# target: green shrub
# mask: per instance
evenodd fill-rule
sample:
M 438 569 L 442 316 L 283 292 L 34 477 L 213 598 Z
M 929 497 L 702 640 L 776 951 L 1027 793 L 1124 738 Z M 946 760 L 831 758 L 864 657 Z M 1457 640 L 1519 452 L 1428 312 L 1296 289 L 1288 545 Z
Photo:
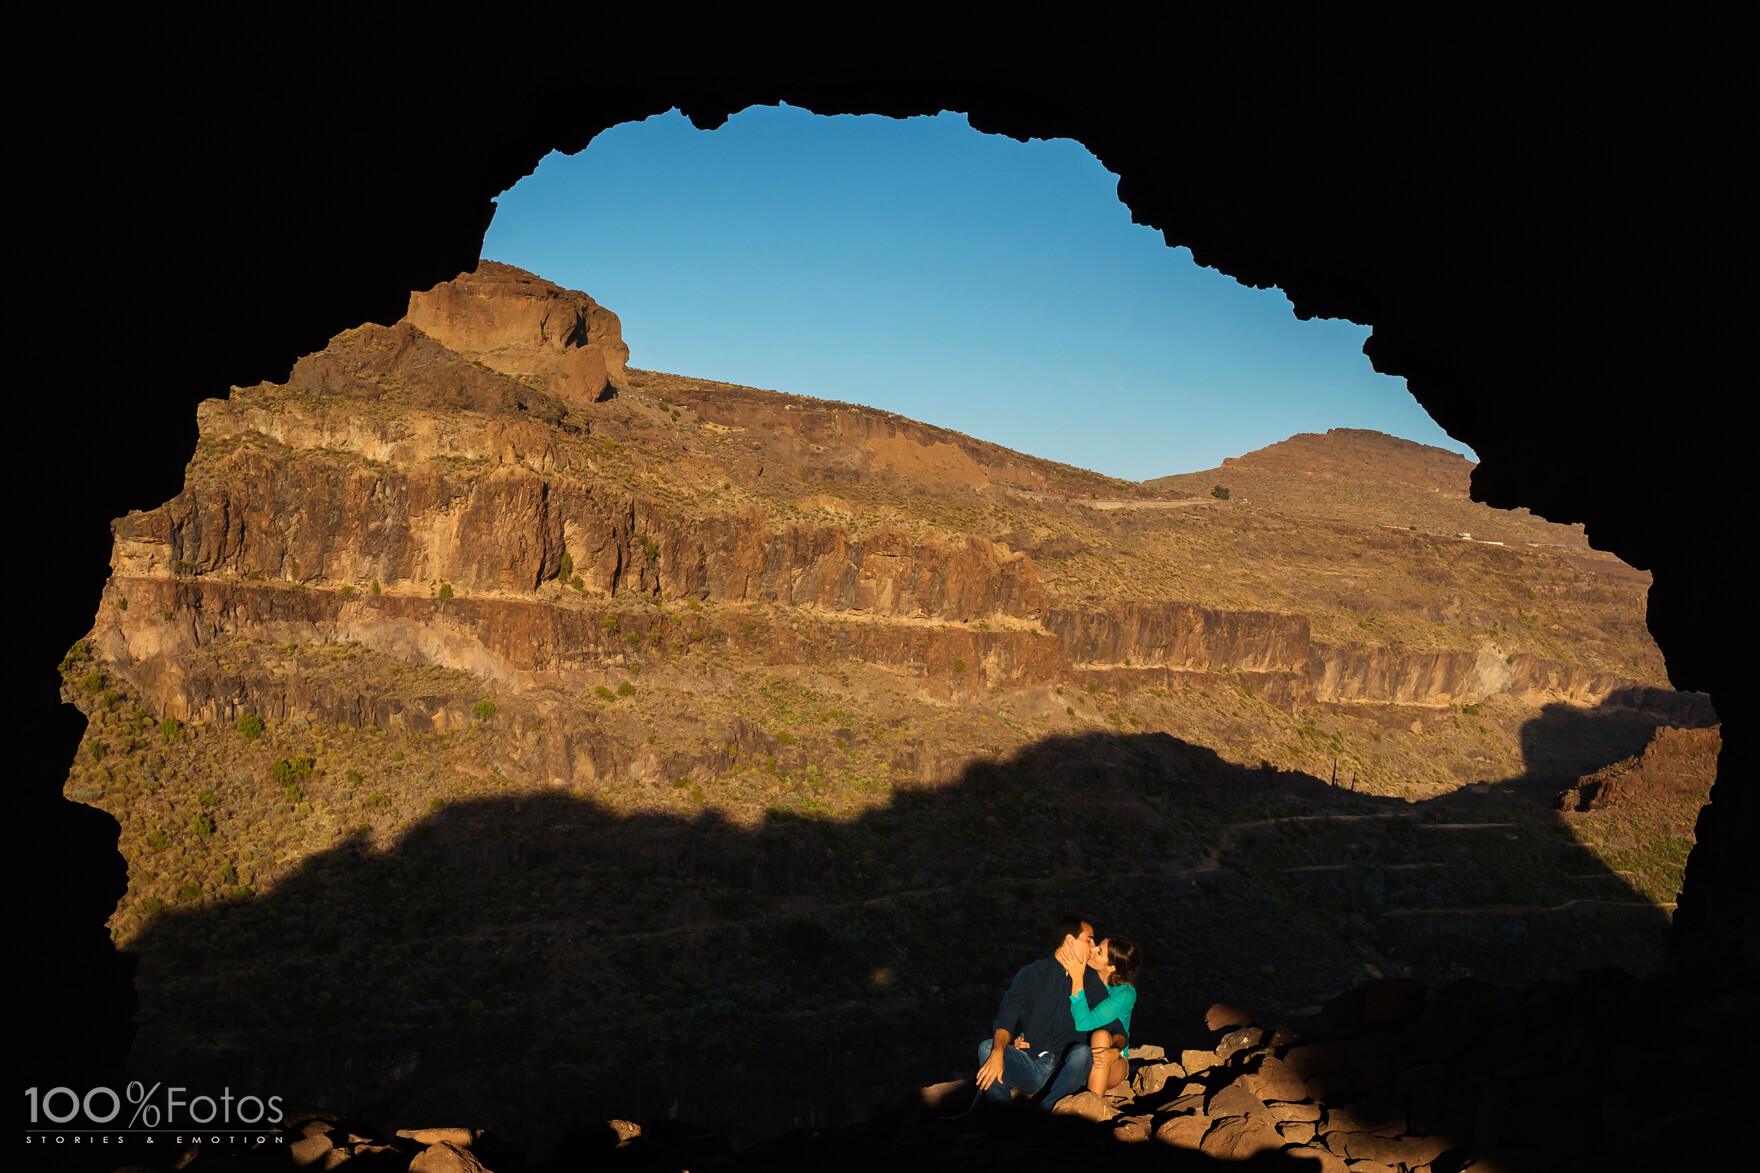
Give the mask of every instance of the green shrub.
M 237 880 L 237 874 L 235 868 L 229 863 L 223 864 L 219 872 L 220 879 L 227 884 L 234 884 Z
M 957 673 L 963 673 L 966 668 L 966 663 L 963 658 L 955 657 L 953 664 L 954 671 Z
M 206 814 L 199 814 L 193 822 L 192 829 L 198 838 L 209 838 L 214 834 L 216 827 L 215 822 L 212 817 Z
M 162 829 L 156 829 L 147 836 L 146 841 L 150 849 L 155 852 L 165 849 L 169 844 L 169 835 Z
M 187 903 L 194 902 L 200 898 L 201 892 L 200 887 L 192 883 L 186 883 L 179 888 L 177 895 L 180 902 Z
M 752 635 L 756 630 L 756 623 L 749 621 L 739 624 L 739 630 L 742 635 Z
M 176 742 L 182 739 L 184 732 L 184 724 L 174 717 L 167 716 L 160 721 L 159 730 L 161 737 L 167 742 Z
M 726 632 L 722 627 L 716 626 L 711 628 L 708 634 L 709 638 L 714 641 L 720 641 L 726 638 Z
M 595 686 L 595 693 L 600 699 L 608 701 L 614 701 L 617 695 L 609 688 L 604 685 Z
M 454 597 L 454 591 L 450 584 L 442 582 L 438 592 L 438 598 L 443 601 L 449 600 Z
M 1211 495 L 1215 498 L 1221 500 L 1226 500 L 1230 499 L 1230 492 L 1226 487 L 1219 485 L 1215 485 L 1211 491 Z
M 107 709 L 114 708 L 122 699 L 122 693 L 112 690 L 107 690 L 102 694 L 101 701 L 103 707 Z
M 660 557 L 660 547 L 658 543 L 646 535 L 638 535 L 637 537 L 644 550 L 646 561 L 651 566 L 657 563 Z
M 174 610 L 166 609 L 161 612 L 162 621 L 170 622 L 174 617 Z
M 368 796 L 365 801 L 365 805 L 370 808 L 381 808 L 390 806 L 390 800 L 383 794 L 375 793 Z
M 149 712 L 137 707 L 130 718 L 130 722 L 133 728 L 138 732 L 151 728 L 154 722 Z
M 631 676 L 640 676 L 644 668 L 639 664 L 631 664 L 627 666 L 626 670 Z
M 119 597 L 116 602 L 116 606 L 120 609 L 126 611 L 128 607 L 128 601 L 126 597 Z
M 302 776 L 309 776 L 315 768 L 315 760 L 309 756 L 301 756 L 292 759 L 291 766 L 295 773 Z
M 265 729 L 264 723 L 260 717 L 255 714 L 246 714 L 237 719 L 235 726 L 247 741 L 253 741 L 261 737 Z
M 95 669 L 80 680 L 79 685 L 82 690 L 89 694 L 95 694 L 103 690 L 104 678 L 101 671 Z
M 200 805 L 206 807 L 211 807 L 217 804 L 217 795 L 212 789 L 204 789 L 198 793 L 197 800 Z
M 430 798 L 429 803 L 429 808 L 431 812 L 438 812 L 444 808 L 445 802 L 442 797 L 435 795 Z
M 617 687 L 616 695 L 626 697 L 635 694 L 635 687 L 627 680 L 620 683 Z
M 643 638 L 640 633 L 630 633 L 627 638 L 628 645 L 633 648 L 639 646 L 642 642 Z
M 601 627 L 608 634 L 617 634 L 620 630 L 620 617 L 616 615 L 608 615 L 601 619 Z
M 571 577 L 573 570 L 573 561 L 571 556 L 568 551 L 564 550 L 560 557 L 559 570 L 560 577 L 566 580 Z
M 144 917 L 150 917 L 155 916 L 163 910 L 163 902 L 158 898 L 149 896 L 140 900 L 137 905 L 139 913 Z
M 584 580 L 580 575 L 575 575 L 570 581 L 570 585 L 579 592 L 584 592 L 585 584 Z
M 394 750 L 390 756 L 393 761 L 400 761 L 404 759 L 404 752 L 401 750 Z
M 299 785 L 290 783 L 283 788 L 284 795 L 288 803 L 297 806 L 305 801 L 305 793 Z
M 472 712 L 475 720 L 487 722 L 496 716 L 497 708 L 493 701 L 486 699 L 478 702 L 473 706 Z
M 1066 714 L 1072 717 L 1076 715 L 1073 706 L 1066 706 Z
M 800 743 L 799 738 L 785 730 L 777 733 L 777 740 L 780 745 L 789 746 L 798 746 Z
M 295 772 L 291 763 L 285 759 L 279 759 L 272 762 L 270 767 L 272 780 L 278 785 L 289 786 L 293 784 L 295 776 Z
M 354 591 L 352 586 L 345 584 L 340 589 L 339 593 L 341 598 L 346 601 L 352 598 Z
M 375 579 L 370 582 L 369 590 L 371 595 L 376 597 L 381 594 L 381 586 L 378 580 Z
M 252 898 L 254 894 L 251 888 L 244 886 L 234 886 L 230 891 L 229 896 L 235 900 L 247 900 Z
M 65 673 L 70 671 L 78 664 L 86 660 L 89 656 L 89 651 L 83 639 L 75 642 L 69 649 L 58 666 L 59 671 Z
M 364 783 L 364 775 L 360 772 L 350 768 L 345 775 L 347 783 L 352 787 L 358 786 Z
M 105 746 L 101 742 L 94 741 L 90 743 L 88 752 L 93 762 L 98 762 L 102 760 L 105 752 Z
M 657 647 L 661 646 L 662 638 L 661 633 L 657 631 L 650 631 L 647 636 L 647 640 L 652 646 Z

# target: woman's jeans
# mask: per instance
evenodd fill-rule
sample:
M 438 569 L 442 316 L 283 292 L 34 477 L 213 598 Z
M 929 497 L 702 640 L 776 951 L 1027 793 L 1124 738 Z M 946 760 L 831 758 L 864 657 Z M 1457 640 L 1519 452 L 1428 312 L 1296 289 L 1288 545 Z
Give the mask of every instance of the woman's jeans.
M 1092 1049 L 1086 1042 L 1080 1042 L 1071 1046 L 1061 1058 L 1050 1052 L 1020 1050 L 1011 1045 L 1005 1051 L 1003 1077 L 984 1092 L 991 1103 L 1005 1104 L 1009 1102 L 1011 1088 L 1029 1096 L 1044 1092 L 1036 1097 L 1039 1108 L 1048 1112 L 1057 1101 L 1086 1087 L 1092 1064 Z M 993 1039 L 985 1039 L 977 1046 L 980 1064 L 988 1061 L 993 1049 Z

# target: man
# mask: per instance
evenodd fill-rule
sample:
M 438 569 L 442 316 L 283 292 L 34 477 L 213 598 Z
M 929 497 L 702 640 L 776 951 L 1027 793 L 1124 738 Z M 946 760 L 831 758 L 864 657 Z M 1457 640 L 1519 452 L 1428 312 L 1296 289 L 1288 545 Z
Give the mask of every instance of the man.
M 978 1044 L 979 1066 L 976 1079 L 980 1094 L 995 1104 L 1008 1104 L 1011 1090 L 1037 1096 L 1040 1109 L 1050 1111 L 1057 1101 L 1086 1087 L 1093 1059 L 1086 1032 L 1077 1031 L 1070 1010 L 1070 979 L 1058 957 L 1062 956 L 1086 966 L 1095 945 L 1092 924 L 1077 917 L 1065 917 L 1054 927 L 1055 953 L 1019 969 L 1004 996 L 993 1024 L 993 1037 Z M 1084 989 L 1090 1006 L 1096 1005 L 1106 997 L 1105 985 L 1091 968 L 1084 973 Z M 1111 1027 L 1122 1033 L 1122 1025 L 1115 1022 Z

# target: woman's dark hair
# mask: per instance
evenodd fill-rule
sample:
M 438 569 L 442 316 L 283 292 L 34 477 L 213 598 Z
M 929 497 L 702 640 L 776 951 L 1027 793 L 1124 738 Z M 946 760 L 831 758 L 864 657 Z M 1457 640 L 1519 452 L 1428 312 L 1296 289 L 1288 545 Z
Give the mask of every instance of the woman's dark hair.
M 1108 940 L 1108 960 L 1114 967 L 1114 973 L 1110 976 L 1109 985 L 1124 985 L 1133 984 L 1140 964 L 1139 948 L 1133 943 L 1123 938 L 1113 937 Z

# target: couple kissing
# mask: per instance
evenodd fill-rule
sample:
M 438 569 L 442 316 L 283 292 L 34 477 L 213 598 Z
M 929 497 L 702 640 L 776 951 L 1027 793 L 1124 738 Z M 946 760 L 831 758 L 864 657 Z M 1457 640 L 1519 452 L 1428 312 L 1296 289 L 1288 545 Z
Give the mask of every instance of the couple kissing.
M 1055 924 L 1047 944 L 1056 943 L 1052 955 L 1030 963 L 1017 972 L 1003 998 L 993 1024 L 993 1036 L 979 1043 L 976 1081 L 980 1096 L 994 1104 L 1007 1104 L 1017 1091 L 1048 1112 L 1059 1100 L 1085 1088 L 1100 1095 L 1123 1081 L 1128 1072 L 1130 1020 L 1136 1001 L 1135 978 L 1139 960 L 1137 947 L 1117 936 L 1095 943 L 1092 923 L 1072 915 Z

